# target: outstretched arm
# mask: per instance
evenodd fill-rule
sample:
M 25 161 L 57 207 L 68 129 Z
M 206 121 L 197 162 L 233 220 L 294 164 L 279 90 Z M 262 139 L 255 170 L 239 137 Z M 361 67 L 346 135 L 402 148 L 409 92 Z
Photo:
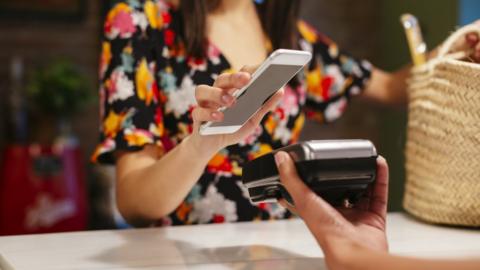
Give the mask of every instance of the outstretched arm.
M 360 270 L 375 269 L 408 270 L 439 269 L 445 270 L 470 269 L 480 269 L 480 260 L 459 261 L 447 260 L 430 260 L 396 256 L 389 254 L 385 231 L 386 227 L 386 221 L 388 190 L 388 166 L 384 158 L 379 157 L 377 161 L 377 180 L 371 191 L 371 195 L 360 202 L 353 209 L 335 209 L 312 191 L 300 180 L 292 160 L 286 152 L 280 152 L 274 155 L 282 182 L 292 197 L 295 204 L 295 208 L 282 200 L 282 204 L 291 210 L 297 212 L 303 219 L 321 247 L 325 255 L 326 263 L 329 269 L 356 269 Z
M 373 68 L 370 81 L 364 92 L 366 97 L 382 103 L 396 105 L 404 105 L 407 101 L 407 95 L 406 91 L 407 85 L 406 81 L 410 74 L 411 65 L 409 64 L 394 72 L 387 72 L 377 68 Z M 459 41 L 455 46 L 456 50 L 471 50 L 472 52 L 468 60 L 475 62 L 480 63 L 480 37 L 478 33 L 471 33 L 466 35 L 464 40 Z M 429 58 L 435 57 L 437 52 L 437 48 L 429 53 Z M 480 25 L 480 20 L 473 24 Z

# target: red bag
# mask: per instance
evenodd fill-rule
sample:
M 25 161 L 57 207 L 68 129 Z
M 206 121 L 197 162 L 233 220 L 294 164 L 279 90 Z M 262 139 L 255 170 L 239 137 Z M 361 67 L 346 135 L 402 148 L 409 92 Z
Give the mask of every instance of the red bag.
M 82 230 L 86 228 L 87 218 L 85 191 L 85 179 L 81 155 L 78 146 L 59 145 L 44 147 L 38 145 L 22 146 L 17 145 L 9 146 L 4 153 L 0 184 L 0 235 L 6 235 L 56 232 Z

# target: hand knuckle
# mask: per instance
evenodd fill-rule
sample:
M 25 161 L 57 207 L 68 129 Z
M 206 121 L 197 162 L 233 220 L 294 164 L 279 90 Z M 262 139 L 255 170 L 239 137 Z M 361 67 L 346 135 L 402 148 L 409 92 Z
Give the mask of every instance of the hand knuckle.
M 191 113 L 191 115 L 194 120 L 198 119 L 199 115 L 198 114 L 198 108 L 194 109 Z
M 209 86 L 202 84 L 203 85 L 198 85 L 195 89 L 195 95 L 197 99 L 202 97 L 202 95 L 209 87 Z

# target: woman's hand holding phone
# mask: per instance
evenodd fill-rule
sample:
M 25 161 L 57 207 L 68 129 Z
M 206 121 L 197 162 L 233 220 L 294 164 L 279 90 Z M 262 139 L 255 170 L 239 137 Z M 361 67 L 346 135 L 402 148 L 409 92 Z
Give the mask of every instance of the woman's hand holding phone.
M 236 132 L 229 134 L 224 134 L 204 136 L 199 134 L 199 129 L 202 123 L 210 121 L 215 122 L 221 122 L 223 119 L 223 112 L 217 110 L 223 107 L 231 107 L 235 105 L 235 99 L 232 94 L 237 90 L 247 85 L 251 81 L 251 76 L 257 67 L 244 67 L 241 71 L 234 73 L 225 73 L 218 76 L 213 86 L 203 85 L 199 85 L 195 90 L 195 95 L 198 106 L 192 111 L 193 125 L 193 130 L 191 138 L 197 150 L 203 153 L 208 153 L 213 155 L 216 152 L 229 145 L 237 143 L 244 138 L 252 133 L 260 123 L 264 116 L 276 106 L 283 96 L 283 88 L 278 91 L 264 104 L 258 112 L 252 117 Z

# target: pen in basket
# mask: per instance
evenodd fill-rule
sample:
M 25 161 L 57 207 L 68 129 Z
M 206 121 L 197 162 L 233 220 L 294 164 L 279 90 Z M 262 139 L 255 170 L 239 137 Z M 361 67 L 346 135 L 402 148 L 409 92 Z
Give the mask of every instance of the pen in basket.
M 412 59 L 415 66 L 423 65 L 426 61 L 426 54 L 427 48 L 426 44 L 423 39 L 422 33 L 417 19 L 416 17 L 410 14 L 403 14 L 400 19 L 403 27 L 404 27 L 409 47 Z

